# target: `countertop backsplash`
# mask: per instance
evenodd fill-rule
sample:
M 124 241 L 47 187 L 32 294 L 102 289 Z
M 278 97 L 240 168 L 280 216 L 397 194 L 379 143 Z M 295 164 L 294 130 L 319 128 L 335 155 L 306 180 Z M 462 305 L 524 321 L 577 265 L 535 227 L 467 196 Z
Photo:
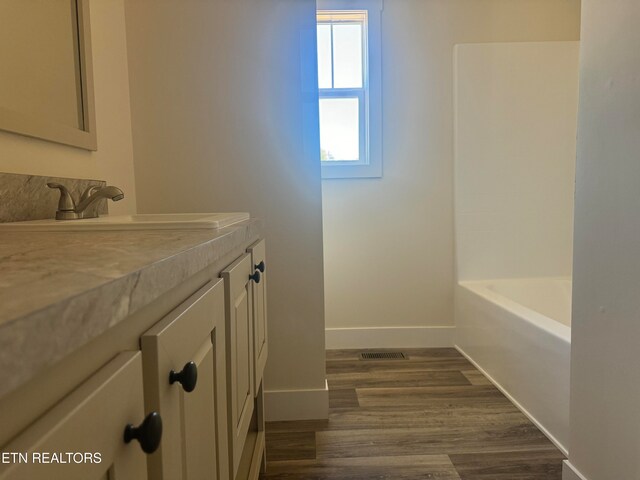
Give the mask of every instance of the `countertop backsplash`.
M 55 218 L 60 192 L 56 189 L 47 188 L 47 183 L 54 182 L 65 185 L 69 189 L 77 203 L 83 191 L 91 185 L 105 186 L 107 182 L 98 180 L 54 177 L 6 173 L 0 172 L 0 223 L 33 220 L 51 219 Z M 98 210 L 100 214 L 108 213 L 107 203 L 104 199 L 98 202 Z

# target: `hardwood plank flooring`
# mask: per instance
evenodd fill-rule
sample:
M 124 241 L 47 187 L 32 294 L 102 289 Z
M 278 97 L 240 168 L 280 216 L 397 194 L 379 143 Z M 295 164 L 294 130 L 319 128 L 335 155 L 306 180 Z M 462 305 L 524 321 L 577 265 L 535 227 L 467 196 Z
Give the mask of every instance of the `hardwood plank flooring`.
M 352 373 L 346 373 L 328 374 L 327 379 L 330 389 L 353 388 L 381 388 L 390 387 L 394 388 L 403 387 L 450 386 L 455 385 L 471 385 L 470 381 L 460 371 L 447 370 L 442 371 L 407 371 Z
M 527 419 L 518 409 L 500 406 L 500 408 L 489 411 L 483 407 L 467 407 L 463 409 L 449 409 L 445 408 L 413 409 L 375 408 L 341 409 L 330 413 L 330 421 L 324 431 L 347 430 L 406 429 L 451 430 L 457 428 L 501 428 L 505 425 L 517 425 L 526 424 Z
M 469 384 L 465 386 L 410 387 L 400 388 L 377 388 L 357 389 L 359 404 L 363 407 L 372 406 L 414 406 L 447 405 L 474 405 L 492 403 L 503 404 L 508 401 L 494 386 L 473 386 Z
M 477 370 L 473 369 L 474 370 L 466 370 L 460 371 L 469 381 L 473 385 L 491 385 L 491 383 L 482 373 Z
M 460 477 L 451 462 L 447 455 L 422 455 L 420 456 L 357 457 L 349 458 L 308 460 L 268 463 L 266 474 L 261 475 L 262 479 L 320 480 L 338 479 L 343 480 L 411 480 L 422 479 L 445 480 L 460 480 Z
M 355 408 L 359 407 L 359 403 L 356 390 L 355 388 L 350 388 L 338 389 L 329 387 L 329 408 L 340 408 L 351 407 Z
M 534 426 L 528 423 L 509 424 L 493 427 L 463 427 L 443 429 L 404 428 L 400 429 L 350 430 L 316 432 L 317 456 L 325 458 L 408 455 L 455 453 L 491 452 L 533 450 L 545 450 L 551 448 L 548 439 Z
M 266 441 L 270 447 L 267 451 L 267 462 L 274 461 L 312 459 L 316 459 L 316 445 L 315 432 L 311 431 L 293 432 L 278 432 L 268 431 L 266 434 Z
M 386 360 L 364 361 L 360 359 L 360 353 L 371 352 L 375 350 L 335 350 L 327 351 L 327 360 L 326 364 L 327 374 L 347 373 L 392 372 L 423 371 L 452 371 L 473 370 L 474 366 L 454 349 L 426 349 L 422 350 L 410 349 L 402 349 L 407 358 L 403 360 Z M 378 349 L 377 352 L 387 352 L 391 350 Z M 411 364 L 408 371 L 407 363 Z
M 563 455 L 557 450 L 548 450 L 544 451 L 502 452 L 495 453 L 453 455 L 449 456 L 462 480 L 519 480 L 542 479 L 560 479 L 561 475 Z
M 264 479 L 318 480 L 385 479 L 410 480 L 419 479 L 454 480 L 560 480 L 563 456 L 544 435 L 477 370 L 453 348 L 401 350 L 409 357 L 403 360 L 360 360 L 360 352 L 374 350 L 343 350 L 327 352 L 327 370 L 330 410 L 329 419 L 293 422 L 272 422 L 267 424 L 267 472 L 260 477 Z
M 417 361 L 434 360 L 446 358 L 450 358 L 457 359 L 464 358 L 455 348 L 434 348 L 422 349 L 406 348 L 400 350 L 407 356 L 406 360 L 378 360 L 374 362 L 391 362 L 395 363 L 408 361 L 413 362 Z M 391 352 L 398 351 L 398 349 L 346 349 L 344 350 L 327 350 L 326 353 L 327 364 L 334 361 L 342 361 L 346 360 L 355 361 L 360 361 L 360 353 L 383 352 Z
M 352 374 L 357 373 L 390 372 L 396 373 L 401 372 L 406 372 L 406 368 L 402 366 L 407 362 L 411 362 L 411 371 L 460 371 L 473 370 L 474 366 L 463 357 L 458 358 L 442 358 L 422 359 L 410 358 L 404 361 L 400 360 L 367 361 L 357 360 L 342 360 L 328 361 L 326 366 L 328 375 L 343 373 L 348 373 Z

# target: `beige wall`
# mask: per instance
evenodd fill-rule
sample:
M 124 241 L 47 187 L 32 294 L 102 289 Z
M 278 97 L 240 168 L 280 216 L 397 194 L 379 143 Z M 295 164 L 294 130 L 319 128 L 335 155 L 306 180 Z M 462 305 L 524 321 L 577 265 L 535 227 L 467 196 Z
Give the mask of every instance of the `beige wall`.
M 266 371 L 266 390 L 323 390 L 325 386 L 321 203 L 315 50 L 315 2 L 311 0 L 242 0 L 180 1 L 134 0 L 127 2 L 127 24 L 132 96 L 132 115 L 139 209 L 144 212 L 245 211 L 266 221 L 267 263 L 269 274 L 269 358 Z
M 93 152 L 0 131 L 0 172 L 105 180 L 123 189 L 126 198 L 120 202 L 108 204 L 112 213 L 135 212 L 136 206 L 130 114 L 128 74 L 124 12 L 124 0 L 90 0 L 93 56 L 96 118 L 98 142 L 98 152 Z
M 323 219 L 324 223 L 326 327 L 358 327 L 451 325 L 453 321 L 454 242 L 453 235 L 453 46 L 460 43 L 574 40 L 579 38 L 580 0 L 386 0 L 382 17 L 383 90 L 383 178 L 375 180 L 323 180 Z
M 457 45 L 455 52 L 455 224 L 457 280 L 473 280 L 498 278 L 549 277 L 570 277 L 572 272 L 573 212 L 577 123 L 579 42 L 520 42 L 516 43 L 466 44 Z
M 640 16 L 640 3 L 636 0 L 618 0 L 614 2 L 583 0 L 575 225 L 571 376 L 571 432 L 569 460 L 588 480 L 640 479 L 640 372 L 637 353 L 640 343 L 640 164 L 639 158 L 640 146 L 640 82 L 640 31 L 637 27 Z M 578 478 L 567 473 L 564 480 Z

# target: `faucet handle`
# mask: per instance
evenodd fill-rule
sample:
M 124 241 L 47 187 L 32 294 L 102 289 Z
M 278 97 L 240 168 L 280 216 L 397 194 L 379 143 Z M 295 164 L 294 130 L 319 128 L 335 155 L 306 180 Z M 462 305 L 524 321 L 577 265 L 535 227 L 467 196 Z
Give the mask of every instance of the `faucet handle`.
M 88 198 L 94 193 L 98 190 L 102 188 L 100 185 L 92 185 L 87 188 L 82 194 L 80 198 L 80 203 L 81 203 Z
M 47 184 L 48 187 L 54 189 L 60 189 L 60 197 L 58 205 L 58 211 L 65 212 L 74 211 L 76 206 L 72 196 L 68 189 L 64 185 L 57 183 L 52 182 Z

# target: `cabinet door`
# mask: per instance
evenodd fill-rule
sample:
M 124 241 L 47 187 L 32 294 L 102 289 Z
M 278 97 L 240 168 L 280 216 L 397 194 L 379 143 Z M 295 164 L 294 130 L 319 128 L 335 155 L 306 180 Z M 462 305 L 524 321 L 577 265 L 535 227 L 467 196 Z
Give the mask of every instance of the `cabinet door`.
M 127 444 L 124 440 L 125 427 L 129 424 L 139 425 L 144 417 L 141 356 L 139 352 L 126 352 L 119 355 L 90 378 L 10 443 L 2 447 L 2 452 L 19 452 L 27 455 L 27 463 L 0 464 L 0 480 L 45 480 L 54 479 L 77 480 L 139 480 L 147 478 L 145 455 L 135 440 Z M 61 454 L 67 463 L 39 463 L 45 452 Z M 67 452 L 77 454 L 67 459 Z
M 250 277 L 253 273 L 250 254 L 245 254 L 221 273 L 225 281 L 225 296 L 226 322 L 228 377 L 229 424 L 230 448 L 233 468 L 232 473 L 234 479 L 236 475 L 245 441 L 250 424 L 254 406 L 253 371 L 253 329 L 252 290 Z
M 253 329 L 254 341 L 254 390 L 257 395 L 263 376 L 268 354 L 267 331 L 267 292 L 266 287 L 267 283 L 266 256 L 265 240 L 263 239 L 249 247 L 247 251 L 251 254 L 253 268 L 260 272 L 260 280 L 252 283 L 253 303 L 253 317 L 254 325 Z
M 225 395 L 225 391 L 220 392 L 215 378 L 225 377 L 224 352 L 224 292 L 222 279 L 205 286 L 143 335 L 141 340 L 143 356 L 145 384 L 145 400 L 148 409 L 159 411 L 165 422 L 163 442 L 159 450 L 149 457 L 149 477 L 155 479 L 173 480 L 226 479 L 228 475 L 227 463 L 226 434 L 218 421 L 219 407 L 215 399 Z M 224 389 L 225 382 L 220 382 Z

